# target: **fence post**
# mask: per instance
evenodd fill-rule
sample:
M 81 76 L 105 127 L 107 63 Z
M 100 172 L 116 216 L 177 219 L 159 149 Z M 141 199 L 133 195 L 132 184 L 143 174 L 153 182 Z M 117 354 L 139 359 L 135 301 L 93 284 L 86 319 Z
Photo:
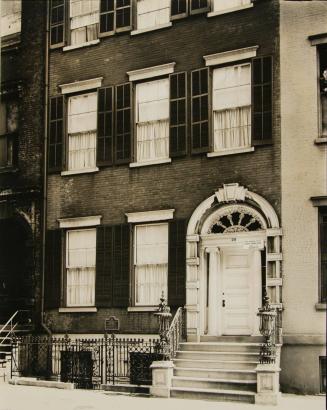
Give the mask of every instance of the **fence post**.
M 152 362 L 150 367 L 152 371 L 152 385 L 150 388 L 150 394 L 157 397 L 170 397 L 170 390 L 172 382 L 174 364 L 171 360 L 171 352 L 169 336 L 170 320 L 171 316 L 170 309 L 167 305 L 166 300 L 164 296 L 164 292 L 162 292 L 159 305 L 158 310 L 154 315 L 158 317 L 159 325 L 159 352 L 162 353 L 163 359 L 164 360 Z
M 279 387 L 279 374 L 280 370 L 278 361 L 276 364 L 276 338 L 278 329 L 276 329 L 277 325 L 277 314 L 275 309 L 270 305 L 268 296 L 265 291 L 263 307 L 259 309 L 258 315 L 260 318 L 260 333 L 264 336 L 265 340 L 260 349 L 260 363 L 256 366 L 257 380 L 257 393 L 255 396 L 255 404 L 268 404 L 277 405 L 280 396 Z

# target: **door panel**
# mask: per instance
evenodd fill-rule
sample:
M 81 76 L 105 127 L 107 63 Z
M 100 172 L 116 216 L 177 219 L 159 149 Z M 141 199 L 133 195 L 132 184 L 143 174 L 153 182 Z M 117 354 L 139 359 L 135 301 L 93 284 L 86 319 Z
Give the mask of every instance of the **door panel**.
M 222 333 L 225 335 L 250 335 L 253 329 L 252 300 L 252 279 L 251 270 L 253 251 L 241 249 L 235 249 L 231 250 L 222 250 L 222 299 L 225 300 L 225 306 L 221 306 L 222 312 Z

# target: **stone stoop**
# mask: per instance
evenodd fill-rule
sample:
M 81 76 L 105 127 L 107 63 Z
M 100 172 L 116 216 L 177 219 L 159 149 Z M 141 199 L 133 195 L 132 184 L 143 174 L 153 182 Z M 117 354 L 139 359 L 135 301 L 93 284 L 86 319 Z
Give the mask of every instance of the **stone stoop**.
M 181 398 L 198 399 L 254 403 L 257 390 L 257 381 L 256 368 L 259 362 L 260 339 L 244 338 L 240 342 L 237 338 L 229 337 L 225 342 L 222 337 L 217 341 L 207 341 L 198 343 L 192 342 L 187 342 L 179 344 L 179 349 L 174 360 L 174 373 L 170 393 L 170 397 Z

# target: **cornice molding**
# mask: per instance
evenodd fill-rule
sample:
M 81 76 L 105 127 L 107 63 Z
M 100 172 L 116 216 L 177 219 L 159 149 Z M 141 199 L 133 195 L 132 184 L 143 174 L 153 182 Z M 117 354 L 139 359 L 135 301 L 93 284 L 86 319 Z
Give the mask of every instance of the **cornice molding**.
M 69 218 L 62 218 L 58 219 L 59 227 L 62 228 L 74 228 L 83 227 L 96 226 L 101 224 L 101 220 L 102 216 L 101 215 L 98 215 L 94 216 L 79 217 Z
M 206 66 L 210 66 L 219 65 L 231 62 L 248 59 L 255 57 L 257 54 L 258 45 L 254 46 L 240 49 L 232 50 L 219 53 L 203 56 Z
M 127 74 L 129 77 L 129 81 L 135 81 L 140 80 L 157 77 L 170 74 L 174 72 L 175 62 L 171 62 L 166 64 L 155 66 L 145 68 L 131 71 L 128 71 Z
M 83 91 L 101 87 L 103 79 L 103 77 L 97 77 L 99 78 L 95 78 L 86 80 L 78 81 L 71 83 L 59 85 L 62 94 L 69 94 Z
M 139 212 L 127 213 L 125 214 L 127 218 L 128 223 L 132 223 L 151 222 L 168 220 L 173 219 L 173 216 L 175 209 L 169 209 L 165 210 L 159 210 L 151 211 Z

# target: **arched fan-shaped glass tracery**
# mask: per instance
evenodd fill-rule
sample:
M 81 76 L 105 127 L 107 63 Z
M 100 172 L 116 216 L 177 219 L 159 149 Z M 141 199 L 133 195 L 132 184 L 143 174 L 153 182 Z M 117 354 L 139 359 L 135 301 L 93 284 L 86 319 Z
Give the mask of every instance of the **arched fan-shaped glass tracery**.
M 251 208 L 239 206 L 229 206 L 222 209 L 218 216 L 215 220 L 213 224 L 211 225 L 208 233 L 225 233 L 246 232 L 250 232 L 265 229 L 263 222 L 256 211 L 252 210 Z

